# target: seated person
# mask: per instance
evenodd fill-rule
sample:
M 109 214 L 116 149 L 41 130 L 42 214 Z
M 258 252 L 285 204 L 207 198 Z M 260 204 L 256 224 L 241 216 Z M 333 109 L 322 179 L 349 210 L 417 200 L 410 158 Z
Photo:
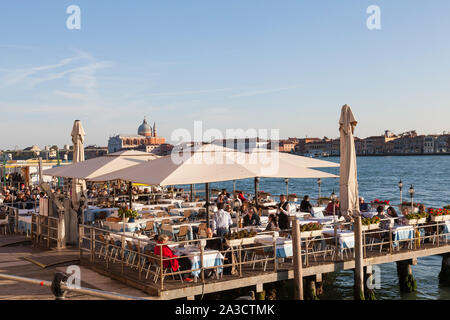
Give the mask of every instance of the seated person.
M 247 215 L 246 214 L 244 218 L 243 225 L 244 227 L 251 226 L 259 226 L 261 225 L 260 218 L 257 213 L 255 207 L 251 207 L 248 212 Z
M 186 257 L 182 257 L 184 258 L 177 259 L 163 260 L 163 268 L 165 269 L 170 267 L 172 272 L 182 271 L 186 271 L 192 269 L 191 261 Z M 160 248 L 162 248 L 162 252 L 163 258 L 175 258 L 177 257 L 170 248 L 166 245 L 160 246 L 156 245 L 154 249 L 154 254 L 158 256 L 160 255 Z M 158 237 L 157 244 L 164 244 L 168 242 L 169 236 L 163 234 Z M 190 278 L 188 273 L 183 273 L 184 281 L 189 282 L 194 281 Z
M 218 211 L 214 213 L 214 218 L 212 222 L 213 224 L 213 230 L 215 230 L 217 235 L 221 237 L 228 233 L 229 231 L 230 226 L 233 224 L 232 219 L 230 213 L 224 210 L 224 203 L 220 201 L 217 205 Z
M 312 209 L 312 205 L 311 205 L 309 196 L 307 195 L 306 194 L 301 202 L 300 207 L 300 212 L 306 212 L 311 213 Z
M 270 214 L 268 218 L 268 223 L 266 228 L 265 231 L 279 231 L 280 229 L 278 226 L 278 220 L 275 214 Z
M 366 203 L 365 202 L 363 197 L 361 197 L 360 196 L 359 201 L 360 212 L 365 212 L 369 211 L 369 205 Z
M 337 215 L 338 215 L 340 211 L 339 208 L 339 200 L 335 200 L 334 205 L 334 213 L 333 210 L 333 201 L 330 201 L 327 206 L 325 210 L 327 216 L 328 215 L 333 215 L 333 213 Z
M 239 199 L 243 202 L 247 202 L 247 199 L 245 197 L 244 192 L 241 191 L 238 195 L 238 199 Z
M 207 228 L 206 231 L 207 240 L 206 242 L 205 249 L 208 249 L 221 251 L 222 249 L 222 243 L 221 239 L 217 238 L 216 239 L 212 239 L 214 235 L 213 236 L 213 232 L 211 228 Z
M 398 221 L 398 216 L 394 208 L 393 207 L 389 207 L 387 210 L 386 214 L 384 215 L 384 219 L 387 219 L 385 220 L 380 222 L 380 228 L 384 229 L 388 229 L 394 225 L 395 221 Z

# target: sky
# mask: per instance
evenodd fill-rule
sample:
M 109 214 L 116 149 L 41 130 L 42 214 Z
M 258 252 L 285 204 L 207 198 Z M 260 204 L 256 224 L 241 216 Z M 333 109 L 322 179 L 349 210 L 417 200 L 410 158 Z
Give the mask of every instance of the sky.
M 450 0 L 399 0 L 395 1 L 373 0 L 312 1 L 292 0 L 232 0 L 222 1 L 200 0 L 145 0 L 123 1 L 54 0 L 32 1 L 0 1 L 0 149 L 34 146 L 71 144 L 70 132 L 75 119 L 81 120 L 86 132 L 86 144 L 107 145 L 108 138 L 115 134 L 135 134 L 145 115 L 150 123 L 156 122 L 159 134 L 174 143 L 174 132 L 183 128 L 193 133 L 194 121 L 202 121 L 202 129 L 217 129 L 225 135 L 227 129 L 279 129 L 279 137 L 337 137 L 340 109 L 343 104 L 350 105 L 358 122 L 355 134 L 360 137 L 382 134 L 387 129 L 397 133 L 413 130 L 426 134 L 450 131 L 450 39 Z M 370 5 L 379 5 L 381 30 L 369 30 L 366 23 L 370 15 L 366 11 Z M 80 29 L 68 30 L 66 22 L 71 15 L 65 11 L 73 4 L 80 7 Z

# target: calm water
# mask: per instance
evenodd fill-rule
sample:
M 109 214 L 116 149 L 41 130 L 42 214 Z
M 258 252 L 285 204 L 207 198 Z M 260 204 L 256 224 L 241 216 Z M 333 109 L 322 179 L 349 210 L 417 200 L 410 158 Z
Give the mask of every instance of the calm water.
M 412 183 L 416 191 L 413 202 L 423 203 L 427 206 L 440 207 L 450 204 L 450 156 L 409 156 L 405 157 L 358 157 L 358 178 L 360 195 L 364 196 L 367 202 L 376 198 L 390 200 L 394 204 L 398 204 L 400 199 L 399 190 L 397 184 L 402 178 L 404 186 L 403 199 L 409 201 L 408 189 Z M 438 279 L 441 263 L 441 256 L 432 257 L 419 259 L 418 264 L 412 268 L 418 287 L 417 292 L 410 294 L 400 294 L 399 290 L 395 263 L 381 265 L 381 288 L 375 291 L 377 299 L 450 299 L 450 288 L 440 288 Z M 325 291 L 321 299 L 353 299 L 353 271 L 348 271 L 333 274 L 334 286 Z M 314 198 L 318 192 L 317 184 L 315 179 L 293 180 L 289 180 L 289 193 L 295 193 L 300 196 L 307 194 Z M 285 184 L 283 179 L 261 179 L 260 190 L 275 194 L 285 193 Z M 322 179 L 322 196 L 329 196 L 333 190 L 339 193 L 339 179 Z M 236 189 L 252 192 L 253 188 L 253 180 L 238 180 L 236 184 Z M 233 190 L 233 182 L 211 184 L 211 187 L 218 189 L 222 187 Z M 325 168 L 323 171 L 339 174 L 339 168 Z M 329 161 L 339 162 L 339 158 L 328 158 Z

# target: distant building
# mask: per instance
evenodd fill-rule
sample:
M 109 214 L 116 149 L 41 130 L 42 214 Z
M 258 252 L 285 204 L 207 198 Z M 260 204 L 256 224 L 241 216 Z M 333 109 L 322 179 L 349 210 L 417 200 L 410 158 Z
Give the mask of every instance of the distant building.
M 157 132 L 156 123 L 154 123 L 153 128 L 148 124 L 144 117 L 143 123 L 138 127 L 138 135 L 128 135 L 120 134 L 109 138 L 108 145 L 108 152 L 111 153 L 126 149 L 138 149 L 143 150 L 147 152 L 158 153 L 154 151 L 160 148 L 159 146 L 166 143 L 164 137 L 158 137 Z

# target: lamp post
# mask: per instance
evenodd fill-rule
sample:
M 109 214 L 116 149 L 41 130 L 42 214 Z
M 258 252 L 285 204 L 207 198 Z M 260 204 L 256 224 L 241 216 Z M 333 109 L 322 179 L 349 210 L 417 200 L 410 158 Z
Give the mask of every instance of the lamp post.
M 287 199 L 289 195 L 288 191 L 288 187 L 289 179 L 287 178 L 284 179 L 286 186 L 286 195 Z
M 318 178 L 317 182 L 318 188 L 318 203 L 320 202 L 321 192 L 321 182 L 322 184 L 321 178 Z
M 398 184 L 398 185 L 400 192 L 400 210 L 402 210 L 402 192 L 403 184 L 401 178 Z
M 411 213 L 415 212 L 414 211 L 414 208 L 413 199 L 415 191 L 413 185 L 411 185 L 409 189 L 409 193 L 411 198 Z

